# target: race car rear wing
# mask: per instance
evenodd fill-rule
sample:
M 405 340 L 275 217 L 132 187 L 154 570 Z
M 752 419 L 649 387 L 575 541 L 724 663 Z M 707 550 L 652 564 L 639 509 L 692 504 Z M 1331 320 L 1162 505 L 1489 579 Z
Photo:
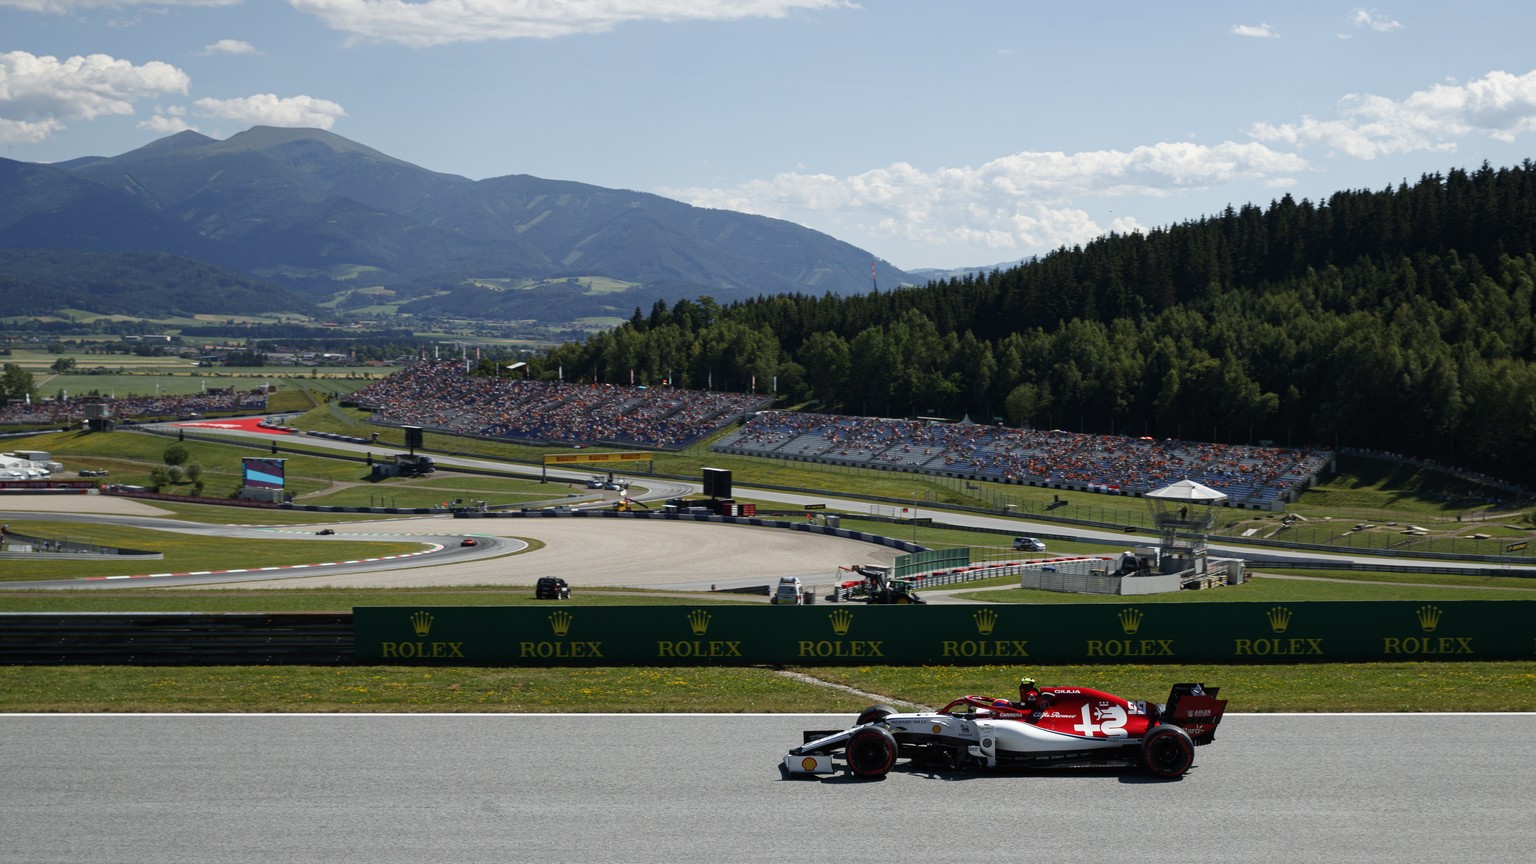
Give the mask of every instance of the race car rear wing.
M 1220 688 L 1214 687 L 1208 688 L 1200 683 L 1180 683 L 1173 685 L 1167 702 L 1161 712 L 1161 719 L 1165 722 L 1181 727 L 1189 734 L 1196 745 L 1208 744 L 1213 740 L 1215 729 L 1220 722 L 1228 701 L 1217 698 Z

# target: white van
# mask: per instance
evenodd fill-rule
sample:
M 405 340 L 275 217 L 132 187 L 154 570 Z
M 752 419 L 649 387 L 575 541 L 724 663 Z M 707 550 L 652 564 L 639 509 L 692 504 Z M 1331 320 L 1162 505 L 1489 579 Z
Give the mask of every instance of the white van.
M 802 585 L 798 577 L 781 577 L 774 594 L 770 598 L 771 603 L 777 605 L 802 605 L 804 594 Z

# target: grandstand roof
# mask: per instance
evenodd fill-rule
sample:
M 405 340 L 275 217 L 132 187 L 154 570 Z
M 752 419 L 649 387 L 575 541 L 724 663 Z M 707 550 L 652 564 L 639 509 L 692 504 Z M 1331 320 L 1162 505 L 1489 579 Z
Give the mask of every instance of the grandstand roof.
M 1185 479 L 1159 489 L 1148 492 L 1144 496 L 1148 498 L 1199 503 L 1213 503 L 1225 500 L 1229 497 L 1223 493 L 1194 481 Z

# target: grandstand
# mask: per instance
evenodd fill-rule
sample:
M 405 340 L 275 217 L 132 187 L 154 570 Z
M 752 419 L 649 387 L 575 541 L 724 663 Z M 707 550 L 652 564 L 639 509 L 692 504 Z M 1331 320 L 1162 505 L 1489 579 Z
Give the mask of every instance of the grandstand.
M 1192 480 L 1227 494 L 1230 506 L 1276 511 L 1317 480 L 1334 459 L 1331 451 L 1236 445 L 1019 429 L 963 423 L 865 418 L 836 415 L 771 411 L 760 413 L 710 447 L 722 453 L 931 474 L 939 476 L 1137 496 L 1181 480 Z
M 461 362 L 449 360 L 421 360 L 400 372 L 360 389 L 347 400 L 373 412 L 372 422 L 394 425 L 412 425 L 447 434 L 483 437 L 543 445 L 551 444 L 621 446 L 676 450 L 684 448 L 770 404 L 772 396 L 659 388 L 571 384 L 467 375 Z
M 42 399 L 35 402 L 28 400 L 14 400 L 0 406 L 0 424 L 51 424 L 63 426 L 79 425 L 94 415 L 136 420 L 173 418 L 218 413 L 255 413 L 267 410 L 267 390 L 263 387 L 245 391 L 230 387 L 196 394 L 153 396 L 107 397 L 96 395 Z

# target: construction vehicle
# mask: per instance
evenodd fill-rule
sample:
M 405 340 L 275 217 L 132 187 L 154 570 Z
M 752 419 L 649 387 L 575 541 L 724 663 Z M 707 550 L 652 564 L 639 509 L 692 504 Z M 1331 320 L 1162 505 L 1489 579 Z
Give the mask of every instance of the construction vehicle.
M 619 512 L 631 512 L 636 506 L 649 511 L 650 507 L 642 501 L 629 498 L 627 494 L 623 494 L 612 506 L 613 510 Z
M 893 578 L 891 567 L 878 565 L 855 565 L 850 569 L 862 579 L 843 581 L 834 592 L 834 597 L 852 602 L 862 602 L 872 604 L 927 604 L 918 596 L 913 580 Z

